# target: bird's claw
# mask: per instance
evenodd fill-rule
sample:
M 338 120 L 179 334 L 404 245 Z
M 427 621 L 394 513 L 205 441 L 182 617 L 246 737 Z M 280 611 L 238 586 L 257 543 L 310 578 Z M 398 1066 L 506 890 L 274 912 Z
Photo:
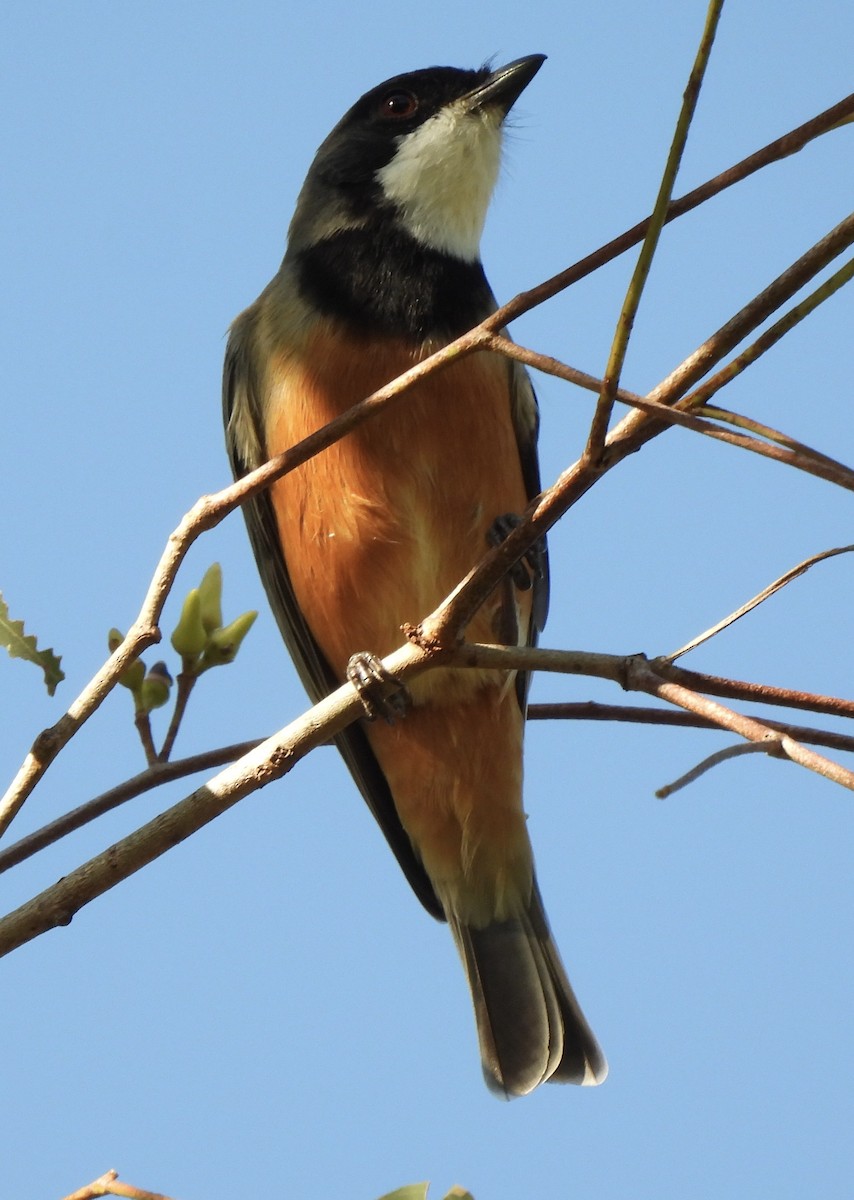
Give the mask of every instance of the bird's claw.
M 521 559 L 511 567 L 508 574 L 519 591 L 529 591 L 535 581 L 544 579 L 545 540 L 541 538 L 532 545 Z M 522 521 L 522 517 L 514 513 L 505 513 L 495 518 L 487 533 L 488 544 L 493 547 L 500 546 Z
M 346 672 L 348 680 L 355 688 L 362 703 L 366 719 L 373 722 L 380 716 L 390 724 L 405 715 L 410 703 L 410 696 L 404 684 L 385 669 L 377 656 L 369 652 L 358 652 L 349 659 Z

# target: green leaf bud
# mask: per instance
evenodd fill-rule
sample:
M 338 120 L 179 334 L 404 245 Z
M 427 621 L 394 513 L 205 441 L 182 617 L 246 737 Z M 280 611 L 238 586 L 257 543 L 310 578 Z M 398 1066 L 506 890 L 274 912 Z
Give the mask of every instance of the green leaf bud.
M 171 642 L 174 649 L 185 660 L 195 660 L 204 650 L 208 638 L 202 621 L 199 589 L 194 588 L 189 591 L 184 601 L 180 618 L 171 636 Z
M 221 598 L 222 594 L 222 570 L 219 563 L 213 563 L 204 574 L 198 589 L 201 613 L 201 620 L 205 630 L 208 635 L 222 626 Z
M 138 707 L 142 711 L 147 713 L 168 703 L 173 680 L 164 662 L 158 662 L 153 665 L 146 675 L 139 691 Z
M 257 617 L 257 611 L 246 611 L 227 626 L 216 630 L 210 636 L 199 668 L 200 672 L 211 668 L 233 662 L 243 640 Z

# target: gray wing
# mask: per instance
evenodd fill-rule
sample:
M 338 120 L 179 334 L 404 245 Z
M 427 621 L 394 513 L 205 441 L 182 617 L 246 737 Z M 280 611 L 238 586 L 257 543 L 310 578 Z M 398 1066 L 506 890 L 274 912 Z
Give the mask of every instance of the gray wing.
M 272 610 L 302 682 L 314 703 L 340 686 L 311 633 L 297 603 L 280 548 L 277 525 L 268 493 L 264 492 L 242 506 L 249 537 Z M 235 479 L 266 461 L 259 401 L 259 381 L 252 350 L 252 309 L 237 319 L 230 334 L 226 353 L 223 382 L 223 411 L 228 451 Z M 360 726 L 355 723 L 334 738 L 337 747 L 419 900 L 434 917 L 443 921 L 444 913 L 431 883 L 399 819 L 388 784 Z
M 541 487 L 537 445 L 539 426 L 539 412 L 535 394 L 529 375 L 521 363 L 507 359 L 511 375 L 511 409 L 524 480 L 529 501 L 539 494 Z M 547 546 L 543 538 L 539 565 L 540 570 L 533 580 L 533 598 L 531 623 L 528 633 L 528 645 L 535 646 L 546 622 L 549 604 L 550 578 Z M 529 672 L 519 672 L 516 679 L 516 689 L 522 711 L 526 710 L 531 679 Z M 503 336 L 509 336 L 504 329 Z

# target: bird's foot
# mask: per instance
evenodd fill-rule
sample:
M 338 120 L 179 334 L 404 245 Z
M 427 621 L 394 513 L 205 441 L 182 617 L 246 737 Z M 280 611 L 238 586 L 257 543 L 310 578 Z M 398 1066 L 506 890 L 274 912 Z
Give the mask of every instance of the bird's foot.
M 377 656 L 369 652 L 358 652 L 351 657 L 347 666 L 347 678 L 355 688 L 363 705 L 366 719 L 374 722 L 379 716 L 392 725 L 396 719 L 404 716 L 411 702 L 409 693 L 404 684 L 385 669 Z
M 533 544 L 522 558 L 514 564 L 508 573 L 518 590 L 525 591 L 530 590 L 534 582 L 544 578 L 545 570 L 545 539 L 540 539 Z M 492 547 L 498 547 L 518 526 L 523 519 L 520 515 L 513 513 L 506 513 L 495 518 L 487 533 L 487 542 Z

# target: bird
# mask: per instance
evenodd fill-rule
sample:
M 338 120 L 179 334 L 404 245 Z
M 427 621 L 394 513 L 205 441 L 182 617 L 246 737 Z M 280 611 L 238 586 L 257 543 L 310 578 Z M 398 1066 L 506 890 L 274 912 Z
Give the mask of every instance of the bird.
M 541 487 L 537 455 L 538 409 L 530 379 L 520 364 L 494 352 L 478 352 L 422 380 L 406 395 L 243 505 L 250 540 L 274 615 L 307 692 L 315 703 L 350 678 L 362 691 L 366 715 L 336 737 L 336 744 L 417 897 L 429 913 L 449 924 L 470 986 L 485 1081 L 501 1097 L 523 1096 L 545 1081 L 597 1084 L 608 1066 L 570 986 L 543 909 L 522 800 L 523 738 L 529 678 L 522 672 L 443 668 L 425 672 L 392 698 L 377 661 L 402 644 L 401 626 L 428 615 L 512 525 Z M 223 407 L 229 457 L 236 479 L 292 446 L 494 312 L 497 306 L 480 261 L 481 234 L 499 170 L 506 117 L 546 59 L 537 53 L 494 68 L 430 67 L 397 75 L 363 94 L 319 146 L 297 200 L 283 261 L 273 280 L 230 327 L 224 366 Z M 474 641 L 535 645 L 548 608 L 548 563 L 544 544 L 513 570 L 474 616 L 467 633 Z

